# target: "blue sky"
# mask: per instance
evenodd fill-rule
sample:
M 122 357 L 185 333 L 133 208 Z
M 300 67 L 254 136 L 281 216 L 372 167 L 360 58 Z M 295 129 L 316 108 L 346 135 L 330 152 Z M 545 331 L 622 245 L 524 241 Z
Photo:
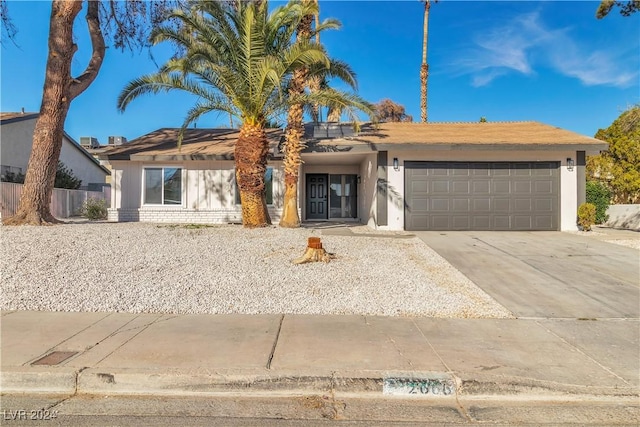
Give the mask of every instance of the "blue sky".
M 478 121 L 482 115 L 490 121 L 538 120 L 592 137 L 599 128 L 605 128 L 627 108 L 640 102 L 640 14 L 624 18 L 615 10 L 602 21 L 594 18 L 598 2 L 555 1 L 511 2 L 442 0 L 432 6 L 429 25 L 429 122 Z M 358 74 L 360 96 L 372 102 L 387 98 L 404 105 L 417 122 L 420 117 L 420 89 L 419 74 L 422 40 L 422 3 L 418 1 L 321 1 L 321 18 L 334 17 L 343 22 L 342 30 L 323 33 L 322 40 L 332 56 L 347 61 Z M 133 101 L 124 114 L 116 111 L 116 96 L 127 82 L 143 74 L 155 71 L 157 67 L 147 52 L 123 52 L 108 48 L 103 66 L 94 84 L 73 102 L 64 129 L 77 140 L 82 136 L 95 136 L 105 145 L 109 135 L 120 135 L 132 139 L 162 127 L 180 127 L 187 109 L 196 101 L 191 96 L 180 94 L 147 96 Z M 16 45 L 4 40 L 1 49 L 1 73 L 0 102 L 2 111 L 39 111 L 44 76 L 50 2 L 9 1 L 9 12 L 18 30 Z M 74 74 L 83 70 L 91 53 L 83 16 L 76 22 L 78 51 L 73 63 Z M 197 123 L 198 128 L 228 126 L 228 117 L 210 113 Z M 159 46 L 152 51 L 159 65 L 172 53 L 167 46 Z

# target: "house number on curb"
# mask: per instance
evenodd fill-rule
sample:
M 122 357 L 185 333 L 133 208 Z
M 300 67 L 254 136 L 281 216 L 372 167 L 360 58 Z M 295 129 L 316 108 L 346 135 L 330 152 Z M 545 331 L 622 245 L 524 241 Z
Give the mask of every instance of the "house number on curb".
M 449 380 L 431 379 L 418 379 L 396 378 L 385 378 L 383 385 L 383 394 L 388 395 L 423 395 L 448 396 L 454 393 L 455 389 L 453 382 Z

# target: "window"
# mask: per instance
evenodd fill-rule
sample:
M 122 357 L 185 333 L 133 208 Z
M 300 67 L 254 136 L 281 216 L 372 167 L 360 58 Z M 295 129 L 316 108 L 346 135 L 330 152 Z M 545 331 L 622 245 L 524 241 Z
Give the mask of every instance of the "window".
M 182 168 L 167 167 L 163 168 L 144 168 L 144 204 L 161 205 L 182 205 Z
M 265 174 L 265 182 L 266 202 L 269 206 L 273 204 L 273 168 L 267 167 Z M 241 204 L 239 188 L 236 181 L 235 196 L 235 204 Z

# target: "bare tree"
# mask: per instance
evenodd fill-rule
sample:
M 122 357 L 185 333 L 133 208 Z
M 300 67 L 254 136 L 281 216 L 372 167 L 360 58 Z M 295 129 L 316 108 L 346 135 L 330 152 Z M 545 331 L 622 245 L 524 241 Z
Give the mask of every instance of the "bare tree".
M 384 99 L 375 105 L 376 112 L 375 114 L 377 121 L 382 122 L 412 122 L 413 120 L 412 115 L 407 115 L 405 111 L 405 107 L 400 104 L 398 104 L 389 99 Z

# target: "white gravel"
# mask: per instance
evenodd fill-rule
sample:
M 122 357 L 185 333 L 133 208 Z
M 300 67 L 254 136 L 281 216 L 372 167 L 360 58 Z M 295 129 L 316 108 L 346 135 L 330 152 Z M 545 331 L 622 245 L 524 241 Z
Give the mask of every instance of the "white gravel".
M 137 223 L 86 223 L 47 227 L 0 227 L 2 245 L 0 310 L 107 311 L 142 313 L 245 313 L 353 314 L 370 315 L 453 317 L 511 317 L 511 313 L 476 286 L 418 238 L 393 239 L 383 233 L 378 237 L 322 235 L 320 230 L 271 228 L 251 230 L 232 225 L 198 228 Z M 324 247 L 338 257 L 329 263 L 291 264 L 293 259 L 303 254 L 308 236 L 321 236 Z

